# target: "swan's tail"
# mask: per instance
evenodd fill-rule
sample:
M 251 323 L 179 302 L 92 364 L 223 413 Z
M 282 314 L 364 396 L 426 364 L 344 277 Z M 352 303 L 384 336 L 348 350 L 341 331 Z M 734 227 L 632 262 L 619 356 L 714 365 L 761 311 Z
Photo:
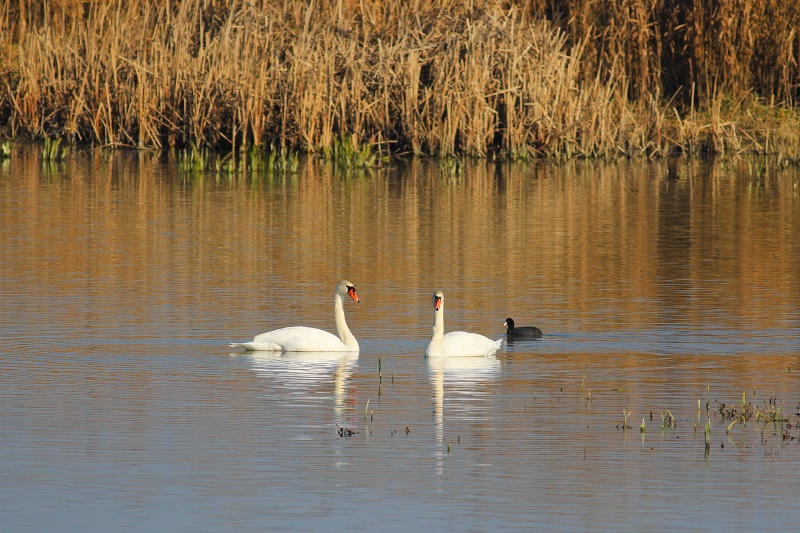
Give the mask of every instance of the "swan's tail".
M 503 339 L 493 341 L 497 344 L 498 349 L 502 348 L 502 345 Z
M 233 348 L 242 349 L 246 351 L 281 351 L 282 349 L 280 345 L 272 343 L 267 343 L 247 342 L 245 343 L 230 343 L 229 346 Z

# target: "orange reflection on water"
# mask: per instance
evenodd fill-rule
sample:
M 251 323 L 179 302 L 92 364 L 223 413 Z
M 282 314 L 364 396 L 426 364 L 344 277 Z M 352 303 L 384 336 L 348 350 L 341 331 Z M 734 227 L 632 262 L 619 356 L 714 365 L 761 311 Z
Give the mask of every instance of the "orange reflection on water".
M 800 303 L 798 274 L 800 211 L 797 171 L 790 169 L 750 178 L 746 164 L 675 161 L 649 164 L 500 164 L 465 161 L 459 174 L 445 177 L 435 163 L 415 160 L 391 169 L 341 175 L 318 161 L 306 162 L 297 175 L 264 177 L 252 183 L 242 176 L 180 176 L 173 165 L 151 153 L 74 156 L 63 164 L 44 167 L 35 151 L 18 151 L 2 174 L 1 240 L 3 267 L 22 288 L 53 302 L 53 313 L 79 324 L 149 322 L 155 307 L 164 312 L 176 335 L 199 320 L 238 338 L 299 320 L 331 328 L 330 293 L 335 282 L 345 276 L 355 282 L 364 303 L 348 307 L 352 329 L 368 336 L 423 340 L 430 334 L 429 293 L 438 288 L 448 293 L 447 330 L 465 328 L 500 336 L 505 316 L 542 327 L 546 332 L 606 332 L 714 325 L 739 330 L 765 330 L 796 325 Z

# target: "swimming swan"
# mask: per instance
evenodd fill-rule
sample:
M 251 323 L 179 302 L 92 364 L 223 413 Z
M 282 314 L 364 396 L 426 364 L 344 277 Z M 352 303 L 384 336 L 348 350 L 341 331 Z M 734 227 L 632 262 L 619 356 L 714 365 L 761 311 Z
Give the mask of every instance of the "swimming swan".
M 339 335 L 338 337 L 324 330 L 301 326 L 288 327 L 268 332 L 255 336 L 250 342 L 229 344 L 229 346 L 250 351 L 314 352 L 359 352 L 359 345 L 346 324 L 343 306 L 343 297 L 348 296 L 358 303 L 360 300 L 352 283 L 344 280 L 338 283 L 334 297 L 335 307 L 334 311 L 336 327 Z
M 478 334 L 460 331 L 444 334 L 443 311 L 444 313 L 443 294 L 440 290 L 433 294 L 434 316 L 433 336 L 426 350 L 426 357 L 453 356 L 484 356 L 491 355 L 502 347 L 502 339 L 495 341 Z

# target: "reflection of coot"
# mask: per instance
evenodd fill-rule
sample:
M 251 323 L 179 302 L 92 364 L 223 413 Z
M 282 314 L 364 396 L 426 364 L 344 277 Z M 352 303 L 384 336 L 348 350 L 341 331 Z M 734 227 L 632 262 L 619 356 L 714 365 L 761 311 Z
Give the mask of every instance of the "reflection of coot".
M 542 332 L 539 328 L 532 326 L 515 327 L 513 318 L 507 318 L 504 324 L 507 328 L 507 335 L 519 338 L 534 338 L 542 336 Z

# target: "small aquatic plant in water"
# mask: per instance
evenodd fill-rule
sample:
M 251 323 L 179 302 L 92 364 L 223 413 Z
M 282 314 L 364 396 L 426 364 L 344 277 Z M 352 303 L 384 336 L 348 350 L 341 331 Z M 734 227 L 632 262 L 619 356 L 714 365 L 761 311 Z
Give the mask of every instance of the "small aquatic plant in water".
M 339 437 L 351 437 L 355 434 L 359 434 L 357 433 L 359 432 L 351 428 L 342 427 L 337 425 L 337 433 Z
M 52 139 L 49 137 L 45 137 L 45 140 L 42 155 L 42 159 L 43 163 L 48 163 L 61 162 L 69 155 L 69 146 L 67 145 L 61 146 L 62 138 L 56 138 Z
M 364 144 L 359 147 L 356 137 L 343 134 L 335 139 L 330 146 L 324 149 L 323 153 L 325 160 L 331 162 L 337 168 L 344 170 L 356 168 L 366 168 L 375 166 L 378 161 L 378 156 L 368 144 Z
M 674 429 L 676 426 L 676 420 L 668 408 L 665 406 L 666 413 L 661 413 L 662 419 L 662 423 L 661 428 L 662 430 L 667 429 Z
M 730 431 L 732 427 L 739 423 L 745 425 L 754 414 L 753 406 L 746 401 L 746 393 L 742 393 L 742 402 L 740 406 L 738 406 L 734 403 L 727 404 L 723 403 L 718 403 L 718 408 L 723 420 L 731 420 L 731 421 L 727 428 L 726 432 Z
M 625 430 L 630 429 L 633 427 L 629 425 L 628 426 L 627 420 L 631 413 L 631 411 L 627 411 L 624 409 L 622 410 L 623 416 L 623 420 L 622 424 L 617 424 L 616 428 Z M 643 422 L 644 424 L 644 419 Z
M 444 178 L 454 179 L 462 177 L 464 170 L 464 165 L 463 158 L 455 155 L 445 155 L 438 158 L 438 164 L 440 175 Z
M 782 423 L 784 422 L 788 424 L 788 418 L 785 417 L 783 413 L 783 400 L 779 404 L 776 397 L 773 394 L 768 400 L 764 402 L 764 410 L 755 405 L 756 423 L 760 420 L 769 423 Z
M 760 435 L 762 444 L 767 444 L 769 434 L 779 437 L 784 444 L 800 439 L 800 405 L 798 411 L 796 422 L 792 424 L 791 419 L 783 412 L 783 401 L 779 401 L 774 394 L 769 399 L 762 401 L 763 405 L 759 406 L 747 401 L 746 393 L 742 393 L 742 404 L 717 402 L 717 409 L 714 414 L 719 413 L 723 421 L 728 423 L 726 430 L 726 435 L 731 435 L 732 430 L 738 425 L 746 427 L 748 421 L 755 420 L 755 426 Z
M 244 149 L 240 152 L 216 153 L 192 143 L 188 148 L 177 151 L 178 168 L 181 173 L 197 175 L 211 172 L 219 176 L 233 176 L 239 174 L 248 176 L 254 180 L 263 175 L 290 174 L 296 173 L 299 166 L 299 154 L 284 147 L 277 149 L 273 147 L 267 151 L 259 147 Z
M 592 400 L 591 390 L 587 390 L 586 394 L 584 394 L 584 390 L 586 378 L 586 374 L 588 369 L 589 362 L 587 361 L 584 372 L 583 377 L 581 384 L 581 396 L 584 401 L 588 402 Z
M 199 147 L 193 142 L 188 148 L 177 152 L 178 169 L 181 173 L 188 174 L 202 173 L 209 169 L 209 154 L 208 149 Z

